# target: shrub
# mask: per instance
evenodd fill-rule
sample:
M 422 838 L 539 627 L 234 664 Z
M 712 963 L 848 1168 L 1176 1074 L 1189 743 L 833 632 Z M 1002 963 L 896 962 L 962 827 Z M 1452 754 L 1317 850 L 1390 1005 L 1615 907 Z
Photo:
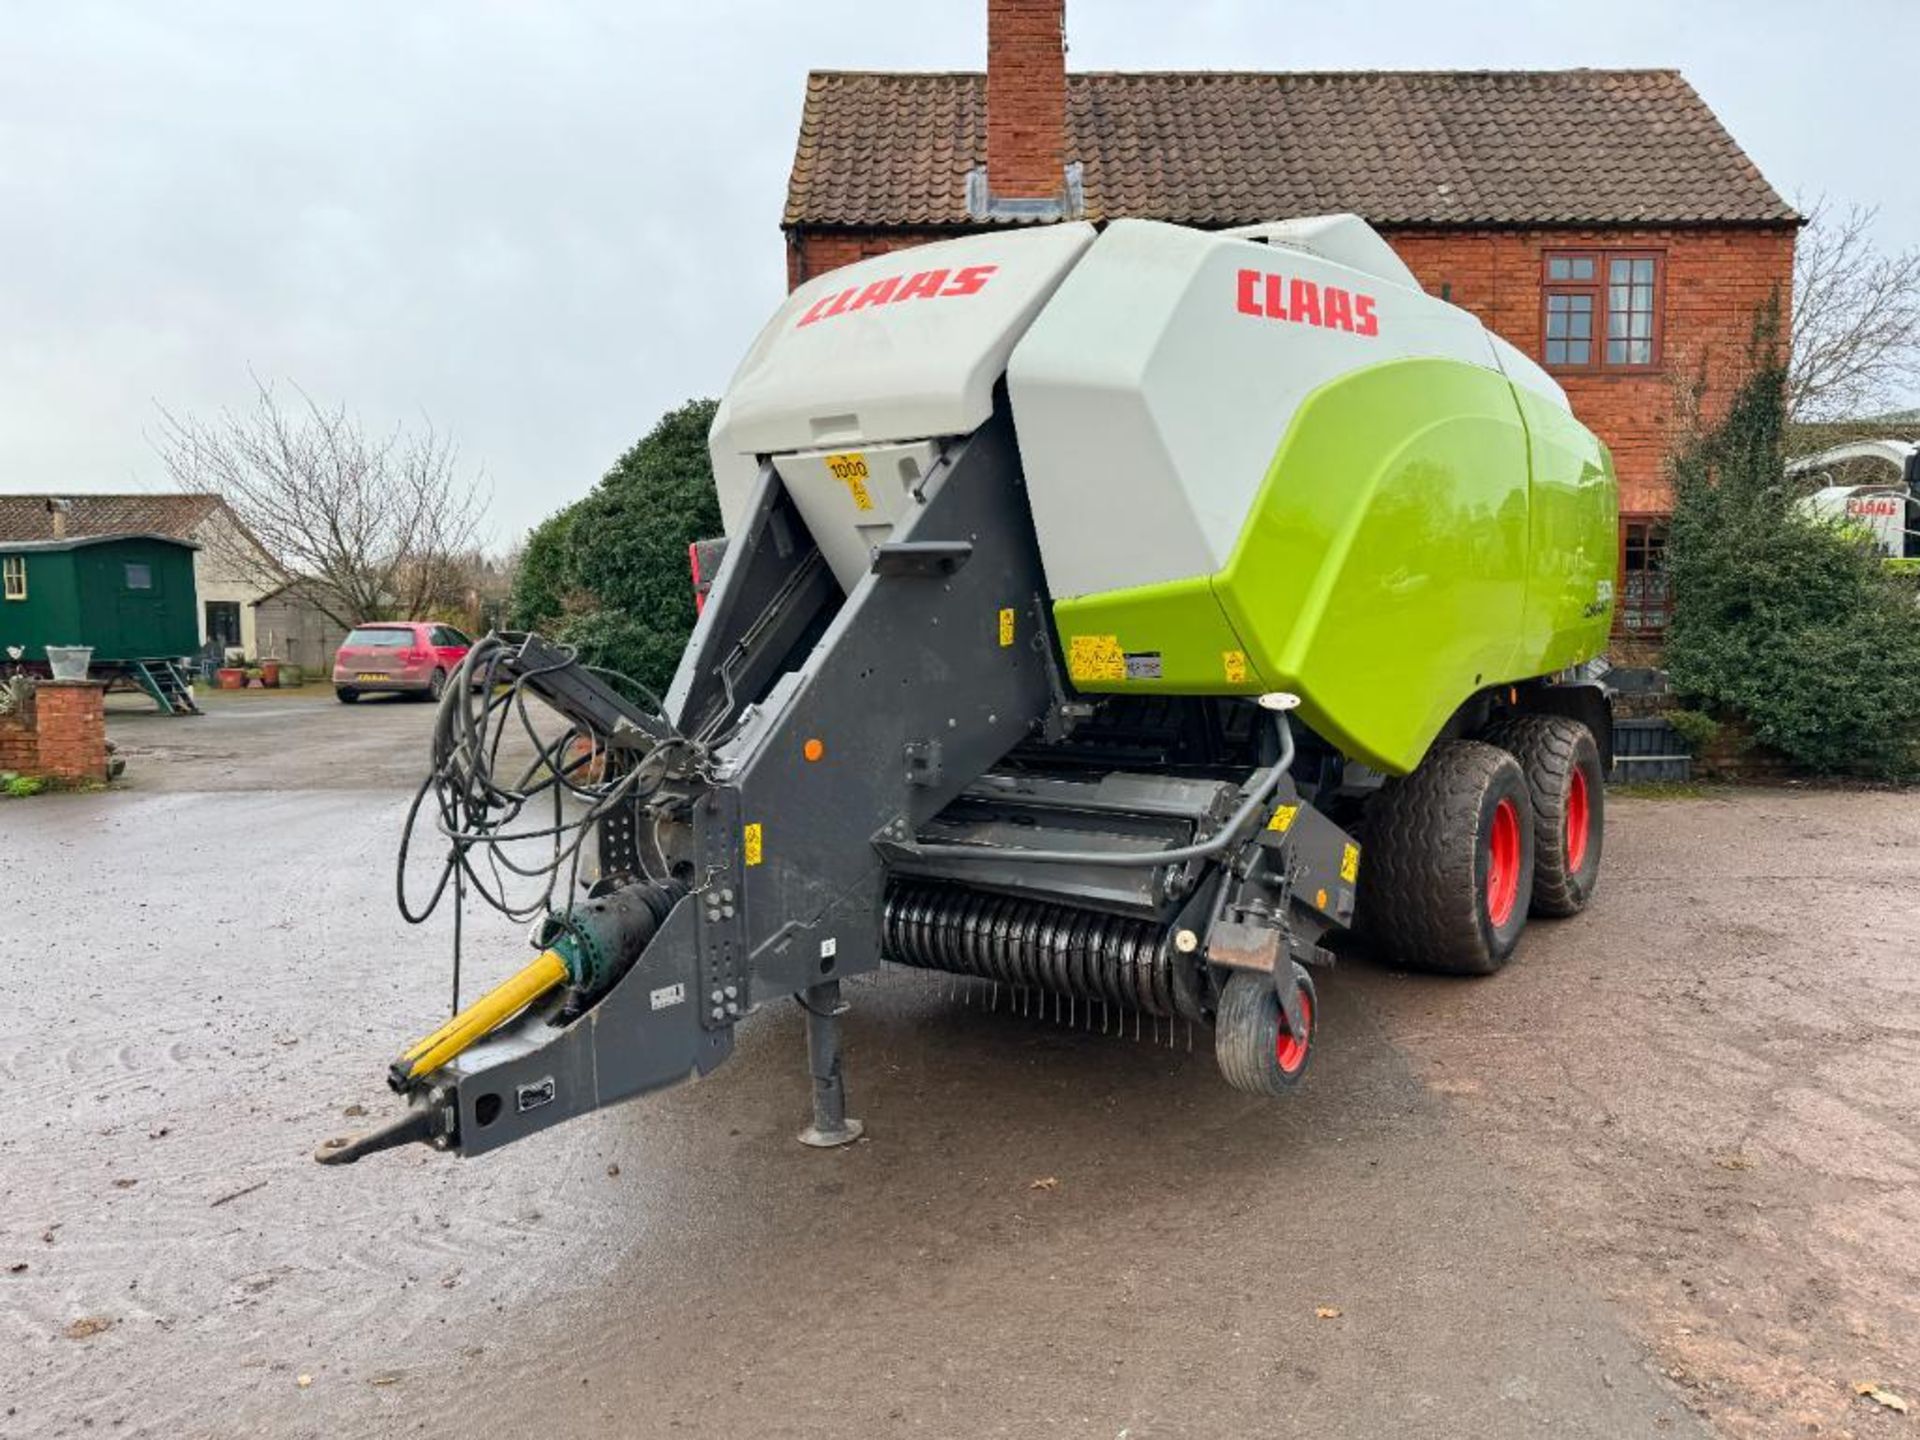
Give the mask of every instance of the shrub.
M 539 628 L 578 648 L 584 661 L 622 671 L 663 695 L 696 619 L 687 550 L 692 541 L 721 534 L 721 523 L 706 441 L 717 402 L 695 399 L 666 414 L 644 438 L 624 454 L 587 497 L 550 518 L 530 535 L 514 588 L 513 623 L 517 628 Z
M 1687 442 L 1673 462 L 1675 507 L 1666 559 L 1676 602 L 1665 655 L 1674 688 L 1713 710 L 1745 717 L 1756 739 L 1814 771 L 1903 776 L 1915 773 L 1920 744 L 1920 625 L 1912 596 L 1890 576 L 1872 548 L 1855 533 L 1803 514 L 1783 473 L 1784 375 L 1773 345 L 1774 322 L 1764 315 L 1756 330 L 1755 363 L 1719 426 Z
M 1674 729 L 1690 754 L 1698 756 L 1719 737 L 1724 727 L 1710 715 L 1697 710 L 1677 708 L 1663 712 L 1661 717 Z
M 6 782 L 5 793 L 12 798 L 26 798 L 40 794 L 47 787 L 43 778 L 16 774 Z

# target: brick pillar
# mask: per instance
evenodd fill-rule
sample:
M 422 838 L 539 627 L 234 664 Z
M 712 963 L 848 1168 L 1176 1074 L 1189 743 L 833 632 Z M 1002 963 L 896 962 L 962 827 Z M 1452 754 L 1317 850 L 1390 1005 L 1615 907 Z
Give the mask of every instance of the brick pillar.
M 988 0 L 987 183 L 995 199 L 1052 199 L 1061 195 L 1065 181 L 1065 130 L 1066 108 L 1064 0 Z
M 37 683 L 34 705 L 38 743 L 38 772 L 48 778 L 65 782 L 104 782 L 108 779 L 104 705 L 105 683 L 98 681 L 67 681 L 45 680 Z

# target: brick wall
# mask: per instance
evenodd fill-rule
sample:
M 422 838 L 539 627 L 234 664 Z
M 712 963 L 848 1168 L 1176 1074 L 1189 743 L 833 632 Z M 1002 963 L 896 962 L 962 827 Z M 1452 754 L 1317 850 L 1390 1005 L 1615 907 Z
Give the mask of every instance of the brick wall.
M 987 145 L 987 183 L 995 198 L 1052 198 L 1060 194 L 1064 183 L 1066 94 L 1064 36 L 1064 0 L 988 0 Z
M 1784 303 L 1790 291 L 1794 236 L 1792 229 L 1721 229 L 1446 231 L 1408 229 L 1387 232 L 1392 245 L 1431 293 L 1448 295 L 1536 360 L 1542 352 L 1542 251 L 1578 247 L 1654 250 L 1665 257 L 1661 369 L 1648 374 L 1559 376 L 1577 413 L 1611 447 L 1619 474 L 1623 514 L 1665 513 L 1671 506 L 1663 465 L 1670 448 L 1672 403 L 1676 379 L 1690 379 L 1705 359 L 1709 414 L 1724 401 L 1747 351 L 1754 311 L 1778 290 Z M 965 232 L 957 230 L 882 231 L 795 229 L 788 234 L 789 287 L 848 263 Z
M 1558 376 L 1580 418 L 1609 445 L 1620 477 L 1622 513 L 1665 513 L 1671 504 L 1663 463 L 1671 447 L 1672 404 L 1677 380 L 1691 379 L 1705 359 L 1709 415 L 1727 398 L 1747 354 L 1754 312 L 1778 290 L 1784 306 L 1790 294 L 1794 233 L 1791 229 L 1667 230 L 1388 231 L 1387 238 L 1430 293 L 1450 292 L 1450 298 L 1535 359 L 1541 356 L 1543 319 L 1541 274 L 1545 249 L 1579 248 L 1656 250 L 1665 256 L 1662 365 L 1648 374 Z
M 108 775 L 103 681 L 40 681 L 24 715 L 0 715 L 0 769 L 71 783 L 107 781 Z

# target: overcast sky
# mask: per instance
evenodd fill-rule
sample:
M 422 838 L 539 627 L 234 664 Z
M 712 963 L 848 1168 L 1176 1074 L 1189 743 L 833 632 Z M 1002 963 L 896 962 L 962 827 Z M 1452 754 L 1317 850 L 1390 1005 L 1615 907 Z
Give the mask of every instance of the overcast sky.
M 0 491 L 165 488 L 150 443 L 157 405 L 194 413 L 248 401 L 251 371 L 345 403 L 380 424 L 427 414 L 490 480 L 496 546 L 585 490 L 661 410 L 690 396 L 716 393 L 785 285 L 778 220 L 808 68 L 982 68 L 986 0 L 717 0 L 682 4 L 394 0 L 0 1 Z M 1914 98 L 1920 5 L 1913 0 L 1506 3 L 1068 0 L 1069 65 L 1077 69 L 1680 67 L 1783 194 L 1880 204 L 1883 247 L 1920 245 L 1920 113 Z

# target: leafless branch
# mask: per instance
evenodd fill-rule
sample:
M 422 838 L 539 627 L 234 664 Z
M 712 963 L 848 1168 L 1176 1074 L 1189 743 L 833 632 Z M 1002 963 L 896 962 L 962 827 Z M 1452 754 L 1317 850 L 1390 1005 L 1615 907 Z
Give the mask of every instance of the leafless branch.
M 250 535 L 224 541 L 220 558 L 231 572 L 270 588 L 301 578 L 314 604 L 343 628 L 367 619 L 420 617 L 460 604 L 466 595 L 466 559 L 474 550 L 485 502 L 473 480 L 460 476 L 454 449 L 430 424 L 373 436 L 342 407 L 324 408 L 296 386 L 297 403 L 284 403 L 270 385 L 256 380 L 255 404 L 243 413 L 225 410 L 207 420 L 163 410 L 158 449 L 173 481 L 184 490 L 220 495 Z
M 1856 205 L 1835 213 L 1824 200 L 1813 206 L 1796 248 L 1788 394 L 1789 412 L 1796 421 L 1848 419 L 1893 407 L 1920 382 L 1920 247 L 1886 255 L 1873 248 L 1870 233 L 1877 211 Z

